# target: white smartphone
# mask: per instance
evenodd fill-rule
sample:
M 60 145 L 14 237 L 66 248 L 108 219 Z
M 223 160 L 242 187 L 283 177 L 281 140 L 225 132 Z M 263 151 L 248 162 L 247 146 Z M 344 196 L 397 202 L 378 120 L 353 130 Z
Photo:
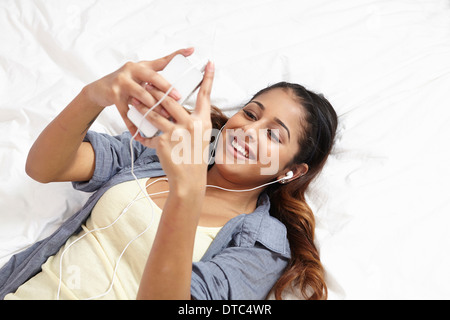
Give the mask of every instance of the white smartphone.
M 187 58 L 180 54 L 175 56 L 165 68 L 160 73 L 166 80 L 175 87 L 182 97 L 176 102 L 183 104 L 201 84 L 206 63 L 203 64 L 200 69 L 196 68 Z M 128 118 L 138 127 L 140 134 L 144 137 L 148 138 L 156 136 L 161 133 L 151 122 L 144 118 L 142 114 L 133 106 L 129 104 L 129 110 L 127 114 Z

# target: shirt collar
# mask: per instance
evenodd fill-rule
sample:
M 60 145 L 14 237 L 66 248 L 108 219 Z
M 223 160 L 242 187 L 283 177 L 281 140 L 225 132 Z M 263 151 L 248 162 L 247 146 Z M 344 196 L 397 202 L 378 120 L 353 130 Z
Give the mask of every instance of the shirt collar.
M 277 219 L 271 216 L 269 212 L 270 208 L 270 198 L 264 191 L 258 198 L 257 207 L 252 213 L 239 215 L 228 221 L 219 232 L 202 259 L 202 261 L 207 261 L 227 247 L 231 246 L 244 247 L 254 247 L 257 242 L 261 244 L 268 249 L 287 257 L 290 257 L 289 243 L 287 237 L 287 231 L 285 226 Z

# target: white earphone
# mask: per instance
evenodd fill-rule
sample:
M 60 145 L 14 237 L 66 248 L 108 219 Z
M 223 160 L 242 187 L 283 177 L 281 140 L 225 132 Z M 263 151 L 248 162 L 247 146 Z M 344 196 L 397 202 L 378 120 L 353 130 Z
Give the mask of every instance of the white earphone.
M 293 173 L 292 171 L 288 171 L 285 176 L 284 178 L 280 179 L 281 184 L 282 183 L 284 183 L 288 182 L 289 179 L 293 177 Z

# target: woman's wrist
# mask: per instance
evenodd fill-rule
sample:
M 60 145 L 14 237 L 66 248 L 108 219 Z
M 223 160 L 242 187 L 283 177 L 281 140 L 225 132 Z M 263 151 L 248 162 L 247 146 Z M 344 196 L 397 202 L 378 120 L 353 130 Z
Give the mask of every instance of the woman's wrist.
M 102 111 L 105 107 L 98 104 L 95 99 L 95 93 L 93 93 L 92 84 L 89 84 L 82 88 L 81 92 L 79 93 L 79 97 L 83 102 L 83 106 L 88 108 L 91 109 L 97 109 L 98 111 Z
M 186 231 L 196 227 L 202 210 L 204 197 L 204 192 L 198 190 L 194 190 L 182 189 L 184 190 L 174 192 L 170 191 L 163 210 L 164 214 L 164 218 L 159 222 L 163 225 L 166 225 L 171 228 L 179 223 Z
M 199 197 L 204 196 L 206 188 L 207 180 L 207 168 L 205 168 L 204 172 L 194 174 L 194 173 L 184 171 L 168 174 L 169 184 L 169 189 L 171 193 L 182 199 L 188 197 Z
M 169 180 L 169 190 L 171 195 L 176 198 L 180 201 L 198 200 L 203 198 L 205 194 L 206 186 L 206 182 L 205 184 L 190 180 L 192 181 L 185 183 L 172 183 L 171 184 Z

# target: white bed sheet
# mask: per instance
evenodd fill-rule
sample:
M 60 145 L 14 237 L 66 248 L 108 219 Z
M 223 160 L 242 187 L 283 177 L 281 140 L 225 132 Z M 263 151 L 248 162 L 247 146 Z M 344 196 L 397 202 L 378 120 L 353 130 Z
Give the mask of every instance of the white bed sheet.
M 10 256 L 51 233 L 69 216 L 79 209 L 88 196 L 72 190 L 70 183 L 39 184 L 26 176 L 24 168 L 28 150 L 42 129 L 64 108 L 83 86 L 115 70 L 128 60 L 134 61 L 154 59 L 182 47 L 196 46 L 194 59 L 209 58 L 215 61 L 217 70 L 212 102 L 231 113 L 260 88 L 281 80 L 297 82 L 326 95 L 335 107 L 340 118 L 336 146 L 323 172 L 307 193 L 317 218 L 317 242 L 327 274 L 330 299 L 450 299 L 450 201 L 447 195 L 450 188 L 449 152 L 450 124 L 450 2 L 446 0 L 303 0 L 267 1 L 255 0 L 129 1 L 107 0 L 77 1 L 4 1 L 0 2 L 0 177 L 0 265 L 4 264 Z M 126 129 L 113 106 L 99 117 L 91 129 L 116 134 Z

